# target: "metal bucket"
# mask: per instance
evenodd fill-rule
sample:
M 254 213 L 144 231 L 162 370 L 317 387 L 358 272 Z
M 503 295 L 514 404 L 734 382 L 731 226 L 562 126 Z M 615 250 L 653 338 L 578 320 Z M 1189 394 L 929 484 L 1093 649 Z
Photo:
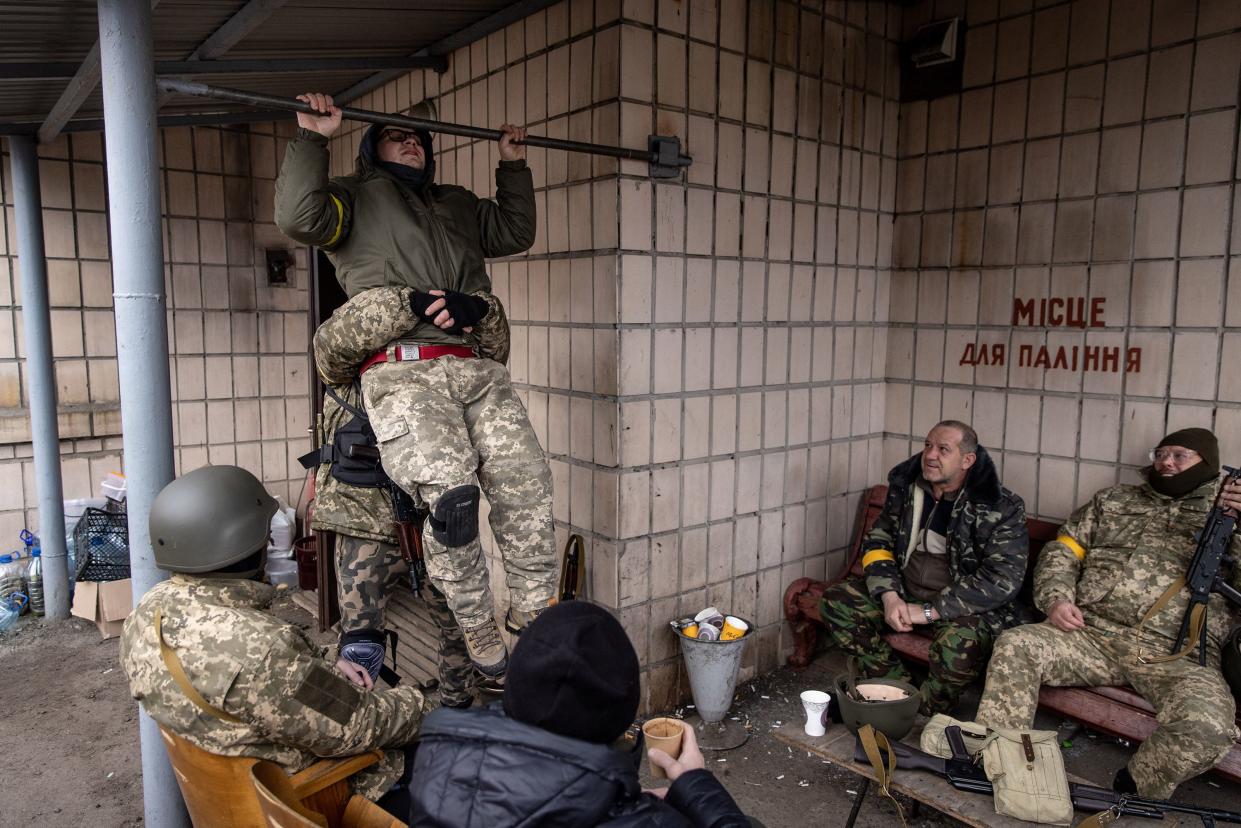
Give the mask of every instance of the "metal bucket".
M 742 659 L 748 640 L 753 634 L 754 625 L 747 619 L 743 619 L 749 626 L 749 632 L 740 638 L 731 640 L 711 640 L 691 639 L 683 635 L 673 624 L 673 629 L 680 643 L 691 685 L 692 693 L 697 712 L 705 723 L 716 723 L 723 720 L 731 704 Z

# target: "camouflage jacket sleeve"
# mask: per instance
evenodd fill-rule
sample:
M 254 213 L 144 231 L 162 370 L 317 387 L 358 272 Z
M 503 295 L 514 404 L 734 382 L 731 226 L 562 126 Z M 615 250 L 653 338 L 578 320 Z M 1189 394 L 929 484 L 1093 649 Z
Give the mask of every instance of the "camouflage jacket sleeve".
M 326 138 L 314 132 L 299 128 L 295 137 L 288 142 L 275 190 L 275 220 L 280 230 L 295 241 L 332 250 L 348 237 L 352 219 L 352 199 L 347 189 L 328 180 L 329 155 Z
M 337 309 L 316 331 L 313 339 L 315 362 L 321 377 L 329 384 L 341 385 L 351 383 L 366 359 L 413 329 L 418 321 L 410 305 L 411 289 L 406 287 L 380 287 L 361 292 Z M 507 361 L 509 350 L 509 325 L 503 306 L 497 297 L 483 290 L 474 294 L 488 303 L 489 313 L 466 338 L 478 348 L 479 354 L 502 363 Z
M 334 665 L 284 641 L 277 641 L 257 663 L 242 670 L 229 692 L 227 709 L 262 730 L 273 742 L 293 746 L 322 757 L 349 756 L 378 748 L 399 747 L 413 743 L 428 705 L 420 692 L 410 686 L 383 691 L 368 691 L 347 681 Z
M 414 328 L 418 321 L 411 308 L 409 299 L 412 289 L 405 287 L 382 287 L 363 291 L 338 308 L 316 331 L 313 338 L 315 362 L 323 381 L 333 385 L 348 384 L 356 377 L 363 362 L 373 354 Z
M 467 335 L 467 339 L 475 346 L 479 355 L 507 365 L 510 349 L 510 329 L 503 303 L 494 295 L 486 291 L 478 291 L 472 294 L 485 300 L 488 305 L 488 313 L 474 328 L 473 332 Z
M 898 558 L 902 551 L 898 548 L 901 538 L 900 517 L 906 505 L 904 501 L 909 495 L 909 488 L 890 485 L 883 508 L 873 527 L 864 538 L 862 546 L 862 565 L 868 592 L 875 598 L 885 592 L 894 591 L 903 596 L 902 576 Z
M 1094 532 L 1098 524 L 1102 501 L 1108 490 L 1097 493 L 1088 503 L 1077 509 L 1060 529 L 1055 540 L 1046 544 L 1041 551 L 1035 570 L 1033 595 L 1036 607 L 1045 614 L 1055 602 L 1062 600 L 1075 601 L 1082 561 L 1093 542 Z
M 1233 561 L 1229 567 L 1226 579 L 1234 588 L 1241 590 L 1241 532 L 1235 532 L 1232 537 L 1229 546 L 1229 553 Z M 1233 606 L 1233 612 L 1241 621 L 1241 607 Z
M 1015 599 L 1021 587 L 1026 571 L 1028 559 L 1028 537 L 1023 500 L 1005 489 L 993 511 L 979 507 L 978 522 L 990 522 L 992 513 L 997 516 L 983 549 L 979 550 L 979 566 L 974 572 L 960 575 L 955 582 L 943 589 L 933 603 L 941 617 L 948 619 L 983 613 L 1006 604 Z
M 495 176 L 497 186 L 495 199 L 477 199 L 476 213 L 484 256 L 489 258 L 519 254 L 529 249 L 535 241 L 537 213 L 531 172 L 524 160 L 512 161 L 500 161 Z

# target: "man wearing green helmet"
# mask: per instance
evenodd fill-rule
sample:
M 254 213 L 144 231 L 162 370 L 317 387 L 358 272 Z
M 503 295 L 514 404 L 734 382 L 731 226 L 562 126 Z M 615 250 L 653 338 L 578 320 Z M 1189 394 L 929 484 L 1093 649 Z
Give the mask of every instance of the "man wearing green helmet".
M 166 486 L 155 499 L 150 512 L 150 533 L 156 565 L 174 574 L 149 590 L 124 622 L 119 656 L 133 695 L 156 722 L 208 752 L 229 756 L 249 756 L 273 761 L 291 773 L 304 769 L 319 757 L 347 756 L 385 748 L 385 759 L 350 778 L 354 791 L 384 805 L 383 797 L 401 778 L 406 763 L 403 748 L 413 743 L 427 707 L 424 696 L 411 686 L 381 692 L 365 690 L 362 667 L 342 659 L 335 662 L 299 628 L 265 611 L 274 596 L 274 587 L 259 582 L 275 501 L 250 472 L 233 466 L 209 466 L 189 472 Z M 393 803 L 393 812 L 403 816 L 400 803 Z

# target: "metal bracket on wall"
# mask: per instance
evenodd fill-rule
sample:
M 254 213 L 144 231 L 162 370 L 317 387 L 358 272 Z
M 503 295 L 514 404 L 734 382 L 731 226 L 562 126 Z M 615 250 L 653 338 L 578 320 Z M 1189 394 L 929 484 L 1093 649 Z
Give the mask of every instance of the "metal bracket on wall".
M 606 156 L 627 160 L 645 161 L 649 164 L 648 175 L 654 178 L 676 178 L 682 169 L 692 164 L 692 158 L 681 152 L 679 139 L 674 136 L 650 136 L 645 150 L 528 135 L 522 143 L 529 146 Z M 200 83 L 160 77 L 156 85 L 163 91 L 227 101 L 253 106 L 319 115 L 310 105 L 294 99 L 210 86 Z M 343 117 L 348 119 L 409 129 L 417 129 L 484 140 L 499 140 L 502 133 L 497 130 L 400 115 L 395 115 L 347 107 L 340 107 Z
M 666 136 L 650 135 L 648 139 L 648 147 L 652 155 L 652 159 L 649 165 L 649 176 L 653 178 L 675 178 L 679 176 L 682 168 L 687 167 L 692 163 L 692 159 L 682 154 L 679 139 L 675 136 Z

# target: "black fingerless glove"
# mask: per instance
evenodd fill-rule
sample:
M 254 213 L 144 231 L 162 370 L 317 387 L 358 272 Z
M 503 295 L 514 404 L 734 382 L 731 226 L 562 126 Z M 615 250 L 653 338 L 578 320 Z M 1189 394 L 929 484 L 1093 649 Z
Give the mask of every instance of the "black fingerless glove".
M 412 290 L 410 296 L 409 301 L 411 309 L 415 317 L 420 318 L 425 317 L 428 309 L 435 301 L 442 298 L 431 294 L 416 290 Z
M 482 298 L 454 291 L 446 291 L 443 297 L 415 290 L 410 295 L 410 306 L 416 317 L 427 317 L 427 309 L 437 300 L 445 299 L 445 308 L 454 321 L 454 325 L 444 331 L 455 335 L 463 333 L 464 328 L 474 326 L 484 318 L 489 311 L 489 304 Z
M 445 296 L 448 311 L 455 321 L 454 328 L 472 327 L 481 321 L 489 311 L 488 303 L 482 298 L 468 294 L 452 291 L 446 291 Z

